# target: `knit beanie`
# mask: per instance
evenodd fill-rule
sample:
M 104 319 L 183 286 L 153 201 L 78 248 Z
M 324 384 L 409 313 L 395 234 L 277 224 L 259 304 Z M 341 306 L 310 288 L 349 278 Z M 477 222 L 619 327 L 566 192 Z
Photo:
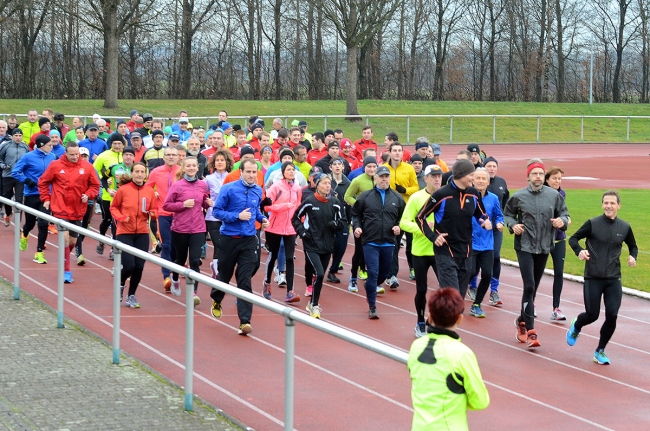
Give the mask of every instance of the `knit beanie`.
M 455 179 L 459 179 L 464 177 L 474 172 L 475 171 L 475 167 L 471 161 L 464 159 L 460 159 L 462 160 L 457 160 L 454 164 L 452 168 L 452 174 Z
M 367 156 L 363 159 L 363 163 L 364 169 L 366 165 L 372 163 L 377 164 L 377 161 L 375 157 L 371 156 Z

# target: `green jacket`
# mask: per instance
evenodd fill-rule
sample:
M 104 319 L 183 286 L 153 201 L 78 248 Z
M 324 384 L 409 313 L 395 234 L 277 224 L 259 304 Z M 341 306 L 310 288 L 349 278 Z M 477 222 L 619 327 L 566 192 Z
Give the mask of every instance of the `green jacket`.
M 344 196 L 344 200 L 348 205 L 353 206 L 356 201 L 357 197 L 362 193 L 373 188 L 374 188 L 374 179 L 364 173 L 353 179 Z
M 23 135 L 22 141 L 26 144 L 29 145 L 32 135 L 40 132 L 40 126 L 38 121 L 32 123 L 28 121 L 22 123 L 18 126 L 21 130 Z
M 106 187 L 107 184 L 103 181 L 109 178 L 113 178 L 113 183 L 110 188 L 117 191 L 118 185 L 112 176 L 113 172 L 113 167 L 124 162 L 123 161 L 122 153 L 115 152 L 110 149 L 101 153 L 95 160 L 93 164 L 103 185 L 102 190 L 102 200 L 111 202 L 113 198 L 109 193 Z
M 487 408 L 490 401 L 489 394 L 483 381 L 476 357 L 472 351 L 462 343 L 456 332 L 436 327 L 429 327 L 427 336 L 420 337 L 412 343 L 407 364 L 412 381 L 412 401 L 414 412 L 412 431 L 447 430 L 452 431 L 468 430 L 467 410 L 481 410 Z
M 412 248 L 411 251 L 414 256 L 434 256 L 434 250 L 433 244 L 422 232 L 415 221 L 416 216 L 424 206 L 431 196 L 425 188 L 411 195 L 405 209 L 399 225 L 402 230 L 413 234 Z M 433 212 L 425 219 L 429 222 L 434 222 L 434 214 Z

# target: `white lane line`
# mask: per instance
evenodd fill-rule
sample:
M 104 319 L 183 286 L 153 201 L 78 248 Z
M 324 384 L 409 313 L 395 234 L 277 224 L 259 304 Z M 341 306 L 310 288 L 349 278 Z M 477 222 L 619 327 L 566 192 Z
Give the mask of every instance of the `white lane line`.
M 615 431 L 612 429 L 604 426 L 584 418 L 576 415 L 564 410 L 553 406 L 530 397 L 511 390 L 496 384 L 486 381 L 485 382 L 486 385 L 491 386 L 510 394 L 524 399 L 531 402 L 550 409 L 573 418 L 580 421 L 601 429 L 611 431 Z

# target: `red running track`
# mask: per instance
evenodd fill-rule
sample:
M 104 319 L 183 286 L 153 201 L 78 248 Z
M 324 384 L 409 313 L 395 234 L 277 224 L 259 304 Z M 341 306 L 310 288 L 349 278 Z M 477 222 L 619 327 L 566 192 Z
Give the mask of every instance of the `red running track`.
M 521 298 L 521 282 L 517 269 L 504 267 L 500 292 L 505 304 L 500 308 L 486 306 L 487 319 L 466 318 L 459 331 L 464 342 L 476 352 L 492 400 L 488 410 L 468 413 L 471 430 L 518 429 L 555 430 L 560 427 L 572 430 L 612 429 L 646 430 L 650 421 L 650 372 L 646 366 L 650 352 L 643 336 L 650 326 L 646 300 L 624 296 L 618 328 L 607 350 L 613 365 L 600 367 L 591 360 L 602 321 L 585 328 L 576 346 L 569 348 L 564 340 L 567 325 L 550 322 L 552 278 L 544 276 L 537 298 L 537 329 L 542 347 L 531 352 L 515 341 L 514 321 Z M 407 367 L 297 324 L 296 341 L 295 429 L 337 430 L 408 430 L 411 421 L 410 384 Z M 194 393 L 257 430 L 281 429 L 283 412 L 284 342 L 283 318 L 258 308 L 254 309 L 252 335 L 244 338 L 236 334 L 238 322 L 233 297 L 225 299 L 223 319 L 212 319 L 207 287 L 199 286 L 199 294 L 204 300 L 195 313 L 195 370 Z M 122 349 L 177 383 L 184 383 L 184 305 L 176 298 L 162 293 L 160 270 L 148 263 L 137 295 L 142 309 L 122 308 Z M 413 302 L 414 284 L 407 279 L 405 258 L 401 256 L 400 289 L 378 297 L 379 321 L 368 321 L 365 296 L 346 292 L 351 246 L 346 256 L 341 285 L 326 284 L 322 297 L 323 319 L 408 351 L 414 335 L 415 316 Z M 66 286 L 66 316 L 108 340 L 112 339 L 112 292 L 111 263 L 105 256 L 96 256 L 93 240 L 85 243 L 86 267 L 73 267 L 74 283 Z M 56 304 L 56 238 L 51 238 L 45 253 L 50 263 L 42 266 L 31 261 L 36 243 L 32 236 L 28 250 L 21 257 L 21 287 L 55 308 Z M 581 285 L 566 281 L 561 308 L 570 319 L 583 310 Z M 10 251 L 0 261 L 0 275 L 12 280 L 13 257 Z M 13 228 L 0 229 L 0 242 L 11 243 Z M 261 294 L 263 264 L 253 283 L 257 294 Z M 298 275 L 296 281 L 297 291 L 303 294 L 305 281 Z M 302 273 L 303 257 L 299 249 L 296 267 Z M 281 298 L 284 291 L 274 286 L 274 298 Z M 304 298 L 299 304 L 300 311 L 306 304 Z

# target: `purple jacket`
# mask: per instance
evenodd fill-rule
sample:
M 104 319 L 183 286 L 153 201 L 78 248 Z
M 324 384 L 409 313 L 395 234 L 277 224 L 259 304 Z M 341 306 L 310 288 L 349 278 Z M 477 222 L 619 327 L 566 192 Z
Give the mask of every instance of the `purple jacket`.
M 163 206 L 163 211 L 173 212 L 173 218 L 171 230 L 178 233 L 186 233 L 190 234 L 206 232 L 203 209 L 208 209 L 209 207 L 207 200 L 210 197 L 208 187 L 205 181 L 201 180 L 189 182 L 183 178 L 173 183 L 170 188 Z M 195 205 L 191 208 L 185 208 L 184 201 L 189 199 L 195 199 Z

